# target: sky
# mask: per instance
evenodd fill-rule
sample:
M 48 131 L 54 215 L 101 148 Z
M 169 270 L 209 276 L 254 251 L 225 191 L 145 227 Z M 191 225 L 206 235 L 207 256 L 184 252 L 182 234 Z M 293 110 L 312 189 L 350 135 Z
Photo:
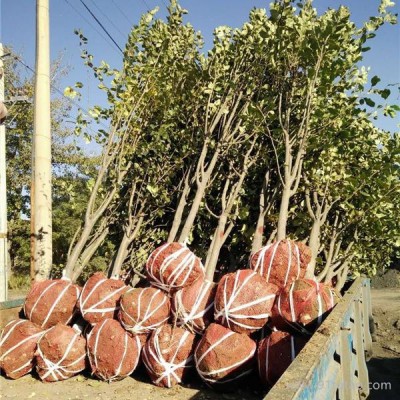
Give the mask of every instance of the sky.
M 58 84 L 61 91 L 79 81 L 84 84 L 80 105 L 86 109 L 102 101 L 100 92 L 97 88 L 97 82 L 90 71 L 86 69 L 81 58 L 78 38 L 74 33 L 74 29 L 80 29 L 88 39 L 89 52 L 94 55 L 96 65 L 103 59 L 113 67 L 118 68 L 122 65 L 122 53 L 96 22 L 84 6 L 84 2 L 107 30 L 119 47 L 124 48 L 127 37 L 132 25 L 136 24 L 143 13 L 159 5 L 160 9 L 158 14 L 161 18 L 165 17 L 167 0 L 50 0 L 50 23 L 51 59 L 62 56 L 64 65 L 67 65 L 68 75 L 62 78 Z M 212 45 L 212 33 L 215 27 L 222 25 L 239 27 L 247 20 L 249 12 L 253 7 L 268 8 L 270 0 L 181 0 L 180 4 L 190 12 L 185 19 L 204 35 L 206 51 Z M 0 0 L 0 42 L 13 48 L 32 69 L 35 65 L 35 0 Z M 399 25 L 393 26 L 389 25 L 381 28 L 374 39 L 370 41 L 371 50 L 366 53 L 361 65 L 370 68 L 370 77 L 377 75 L 382 78 L 381 84 L 400 83 L 400 32 Z M 349 7 L 354 22 L 359 26 L 371 16 L 376 14 L 380 0 L 314 0 L 314 5 L 320 14 L 329 7 L 336 8 L 341 5 Z M 398 130 L 399 119 L 378 118 L 377 125 L 390 131 Z M 400 103 L 399 93 L 391 95 L 391 100 Z M 399 3 L 397 0 L 393 12 L 400 13 Z M 33 72 L 26 70 L 27 76 Z

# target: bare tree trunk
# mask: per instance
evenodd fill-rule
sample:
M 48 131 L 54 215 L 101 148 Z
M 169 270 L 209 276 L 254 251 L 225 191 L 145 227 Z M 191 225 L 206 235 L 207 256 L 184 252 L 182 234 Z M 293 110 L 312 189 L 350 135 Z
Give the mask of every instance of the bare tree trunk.
M 205 267 L 207 280 L 213 280 L 220 252 L 221 249 L 232 230 L 235 225 L 235 220 L 238 214 L 238 204 L 227 229 L 226 225 L 233 208 L 240 198 L 239 194 L 242 187 L 249 168 L 257 161 L 257 155 L 252 160 L 250 157 L 256 143 L 256 137 L 254 137 L 249 149 L 244 157 L 242 169 L 237 182 L 232 186 L 229 179 L 226 181 L 221 198 L 222 210 L 218 220 L 218 224 L 214 234 L 212 242 L 209 248 Z M 231 189 L 228 195 L 228 191 L 231 187 Z
M 260 195 L 259 204 L 259 213 L 254 234 L 252 245 L 251 253 L 253 254 L 259 250 L 262 246 L 263 240 L 263 236 L 265 220 L 266 208 L 265 204 L 266 190 L 269 178 L 269 172 L 267 172 L 262 187 Z
M 333 278 L 349 264 L 354 256 L 354 254 L 350 254 L 355 242 L 350 242 L 339 257 L 339 255 L 341 240 L 337 247 L 337 251 L 335 252 L 334 259 L 333 257 L 334 262 L 331 267 L 328 271 L 325 278 L 325 282 L 330 282 Z
M 286 238 L 286 232 L 287 222 L 289 214 L 289 203 L 291 196 L 291 191 L 289 186 L 285 184 L 285 186 L 283 187 L 281 200 L 279 214 L 277 229 L 277 236 L 276 240 L 278 241 L 282 240 Z
M 213 171 L 219 156 L 219 148 L 216 149 L 210 162 L 206 170 L 203 169 L 203 165 L 206 155 L 207 149 L 206 147 L 204 157 L 199 159 L 198 171 L 200 167 L 200 178 L 197 179 L 197 190 L 192 204 L 190 210 L 183 227 L 178 240 L 181 244 L 182 243 L 186 242 L 189 237 L 202 200 L 210 179 L 211 175 Z
M 99 206 L 95 209 L 96 198 L 104 176 L 110 166 L 113 157 L 111 155 L 111 158 L 106 160 L 101 167 L 101 170 L 98 175 L 88 203 L 88 206 L 86 212 L 84 225 L 78 240 L 74 246 L 68 258 L 65 270 L 65 276 L 70 278 L 77 275 L 74 271 L 78 263 L 78 260 L 83 252 L 95 225 L 103 215 L 113 200 L 117 191 L 117 188 L 121 183 L 128 170 L 128 167 L 123 171 L 118 171 L 119 175 L 118 180 Z
M 274 240 L 275 242 L 277 230 L 275 228 L 271 233 L 268 239 L 266 244 L 268 245 L 272 243 Z
M 219 256 L 220 250 L 224 244 L 232 229 L 234 225 L 233 221 L 229 226 L 227 230 L 225 230 L 226 225 L 227 221 L 227 216 L 222 214 L 219 220 L 217 228 L 214 235 L 213 240 L 210 246 L 209 253 L 208 261 L 206 264 L 206 279 L 213 281 L 216 268 Z
M 264 213 L 260 212 L 258 218 L 256 225 L 256 228 L 254 234 L 252 245 L 251 253 L 253 254 L 262 248 L 263 242 L 263 235 L 264 231 L 265 217 Z
M 324 53 L 323 47 L 316 62 L 314 75 L 310 81 L 305 100 L 301 120 L 296 132 L 292 132 L 291 121 L 292 105 L 290 104 L 293 94 L 293 90 L 288 94 L 289 98 L 288 107 L 283 113 L 283 95 L 280 94 L 278 115 L 283 135 L 285 146 L 285 158 L 282 196 L 279 213 L 277 233 L 277 240 L 283 240 L 286 236 L 286 229 L 289 216 L 289 205 L 291 197 L 296 194 L 301 179 L 302 173 L 303 158 L 306 151 L 309 132 L 310 119 L 312 108 L 312 101 L 314 93 L 314 89 Z
M 347 276 L 348 276 L 349 266 L 349 262 L 346 261 L 346 262 L 343 267 L 342 271 L 338 274 L 338 279 L 336 284 L 334 288 L 340 292 L 346 282 Z
M 189 212 L 179 236 L 178 242 L 185 243 L 189 237 L 202 200 L 210 181 L 213 171 L 220 156 L 223 151 L 222 148 L 234 145 L 239 137 L 244 136 L 239 131 L 241 120 L 240 116 L 243 111 L 247 109 L 249 103 L 245 100 L 243 107 L 241 104 L 244 93 L 240 92 L 234 94 L 228 93 L 218 111 L 214 116 L 210 123 L 208 117 L 209 108 L 211 103 L 211 94 L 208 102 L 204 130 L 206 137 L 196 168 L 195 174 L 197 190 L 190 208 Z M 221 135 L 217 142 L 215 149 L 207 166 L 206 159 L 210 146 L 210 139 L 217 128 L 219 123 L 223 125 L 220 128 Z M 224 112 L 228 109 L 229 113 Z
M 305 278 L 310 279 L 314 277 L 314 275 L 316 264 L 316 260 L 319 252 L 320 246 L 320 240 L 321 222 L 319 218 L 316 218 L 313 223 L 308 244 L 311 250 L 311 260 L 307 267 Z
M 69 278 L 73 278 L 74 270 L 78 262 L 79 257 L 81 254 L 89 238 L 93 228 L 94 224 L 90 223 L 91 224 L 85 224 L 78 240 L 73 249 L 69 258 L 68 258 L 66 266 L 64 270 L 65 271 L 64 275 Z
M 78 260 L 77 264 L 74 269 L 71 279 L 74 283 L 76 281 L 95 253 L 100 246 L 104 241 L 107 236 L 109 231 L 108 227 L 107 227 L 100 231 L 98 235 L 85 249 L 82 253 Z
M 172 225 L 167 241 L 169 243 L 174 242 L 179 230 L 182 220 L 182 216 L 186 206 L 187 202 L 187 198 L 190 192 L 190 186 L 189 182 L 190 174 L 190 169 L 185 177 L 184 187 L 175 213 Z
M 133 226 L 131 226 L 124 233 L 124 235 L 118 250 L 117 254 L 113 263 L 113 267 L 111 273 L 111 277 L 117 277 L 120 275 L 122 267 L 125 261 L 129 255 L 129 247 L 131 243 L 135 240 L 143 224 L 144 217 L 143 215 L 139 217 L 133 230 Z
M 120 244 L 116 255 L 114 260 L 113 261 L 112 268 L 109 274 L 110 277 L 119 277 L 124 260 L 125 261 L 129 254 L 128 247 L 131 242 L 126 232 L 124 232 L 124 234 Z

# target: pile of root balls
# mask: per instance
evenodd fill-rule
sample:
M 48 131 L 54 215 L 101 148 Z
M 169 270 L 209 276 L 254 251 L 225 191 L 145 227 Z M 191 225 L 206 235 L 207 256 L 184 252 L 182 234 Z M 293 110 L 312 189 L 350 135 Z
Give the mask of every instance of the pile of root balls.
M 142 361 L 152 382 L 158 386 L 169 387 L 185 381 L 189 372 L 195 370 L 207 385 L 224 390 L 247 375 L 258 372 L 263 384 L 270 386 L 276 382 L 332 308 L 337 298 L 332 288 L 312 279 L 303 279 L 310 259 L 310 249 L 303 244 L 288 240 L 282 240 L 262 248 L 250 257 L 248 268 L 225 274 L 218 283 L 207 281 L 201 260 L 183 244 L 167 243 L 154 250 L 146 263 L 147 286 L 131 288 L 120 279 L 109 279 L 101 273 L 96 273 L 90 277 L 82 289 L 67 279 L 49 280 L 35 283 L 26 298 L 23 309 L 25 319 L 12 320 L 2 330 L 0 341 L 0 367 L 7 377 L 17 379 L 35 368 L 41 380 L 48 382 L 65 380 L 88 368 L 99 379 L 110 382 L 120 380 L 132 374 Z

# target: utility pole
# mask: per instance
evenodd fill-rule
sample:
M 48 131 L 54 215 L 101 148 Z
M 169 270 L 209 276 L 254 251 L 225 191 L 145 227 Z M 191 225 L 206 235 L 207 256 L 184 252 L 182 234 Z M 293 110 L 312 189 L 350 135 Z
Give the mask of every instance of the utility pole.
M 33 245 L 31 249 L 31 256 L 33 264 L 33 278 L 37 281 L 48 279 L 52 264 L 52 200 L 51 181 L 52 177 L 51 160 L 50 83 L 50 55 L 49 32 L 49 0 L 37 0 L 36 5 L 36 71 L 34 101 L 34 122 L 32 174 L 31 213 L 32 222 L 31 227 L 31 234 Z
M 7 210 L 6 187 L 6 130 L 3 122 L 7 114 L 7 110 L 4 104 L 4 78 L 3 57 L 4 53 L 3 46 L 0 42 L 0 302 L 7 300 L 8 283 L 7 270 L 7 256 L 8 252 L 7 245 Z

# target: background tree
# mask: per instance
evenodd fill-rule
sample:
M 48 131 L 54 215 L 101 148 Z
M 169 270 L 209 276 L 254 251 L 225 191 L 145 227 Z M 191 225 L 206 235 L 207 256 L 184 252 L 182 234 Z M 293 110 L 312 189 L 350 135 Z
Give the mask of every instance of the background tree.
M 7 188 L 9 235 L 9 263 L 12 274 L 29 276 L 30 254 L 30 229 L 29 225 L 30 209 L 31 156 L 33 125 L 33 90 L 34 78 L 30 72 L 22 66 L 18 56 L 9 48 L 11 55 L 5 59 L 5 97 L 11 100 L 7 122 L 6 148 L 7 172 Z M 52 64 L 52 77 L 58 76 L 52 79 L 53 88 L 52 101 L 53 159 L 53 184 L 57 189 L 54 194 L 54 211 L 56 231 L 54 253 L 54 268 L 65 264 L 67 255 L 65 249 L 72 237 L 70 229 L 78 225 L 82 210 L 87 200 L 87 191 L 84 185 L 91 167 L 91 158 L 85 154 L 70 137 L 72 132 L 66 128 L 63 121 L 70 112 L 70 104 L 55 91 L 59 78 L 66 72 L 59 59 Z M 75 201 L 74 193 L 80 193 L 80 202 Z M 22 101 L 11 101 L 21 95 L 26 99 Z M 69 224 L 65 224 L 65 220 L 69 220 Z

